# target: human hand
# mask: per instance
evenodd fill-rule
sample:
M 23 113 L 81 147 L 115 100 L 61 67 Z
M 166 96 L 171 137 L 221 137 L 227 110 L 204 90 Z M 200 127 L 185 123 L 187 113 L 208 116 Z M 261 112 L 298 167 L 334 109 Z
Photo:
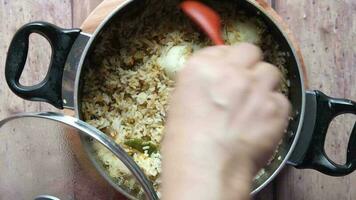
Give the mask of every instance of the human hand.
M 210 47 L 199 51 L 188 60 L 184 68 L 178 75 L 177 86 L 172 96 L 166 128 L 166 134 L 163 143 L 163 199 L 174 199 L 174 193 L 179 193 L 178 199 L 239 199 L 244 199 L 248 198 L 251 180 L 258 169 L 264 166 L 276 148 L 283 135 L 283 130 L 287 127 L 290 105 L 287 98 L 277 91 L 281 77 L 278 68 L 262 61 L 262 51 L 249 43 L 230 47 L 224 46 Z

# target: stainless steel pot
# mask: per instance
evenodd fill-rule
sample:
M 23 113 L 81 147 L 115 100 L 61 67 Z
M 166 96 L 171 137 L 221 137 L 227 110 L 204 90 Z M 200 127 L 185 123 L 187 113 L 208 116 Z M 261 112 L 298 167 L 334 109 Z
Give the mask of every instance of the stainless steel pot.
M 60 109 L 64 108 L 75 109 L 76 117 L 80 118 L 80 108 L 81 86 L 86 83 L 82 78 L 85 67 L 90 60 L 93 50 L 100 39 L 102 33 L 109 29 L 111 24 L 117 20 L 123 20 L 131 13 L 139 13 L 150 4 L 151 0 L 127 0 L 105 19 L 93 35 L 84 34 L 78 29 L 65 30 L 44 22 L 33 22 L 22 27 L 15 35 L 9 48 L 5 73 L 7 82 L 11 90 L 19 96 L 27 100 L 47 102 Z M 258 15 L 268 26 L 269 31 L 279 43 L 282 49 L 291 55 L 287 61 L 289 77 L 291 84 L 289 98 L 293 106 L 293 118 L 290 122 L 287 134 L 283 140 L 276 157 L 272 162 L 254 182 L 253 195 L 259 191 L 272 181 L 286 164 L 299 168 L 310 168 L 332 176 L 343 176 L 353 172 L 356 168 L 356 123 L 348 145 L 347 161 L 346 165 L 338 165 L 329 159 L 324 150 L 324 144 L 328 127 L 333 118 L 340 114 L 349 113 L 356 114 L 356 103 L 350 100 L 330 98 L 319 91 L 305 91 L 305 71 L 300 51 L 283 22 L 273 10 L 261 1 L 254 1 L 250 0 L 242 1 L 233 1 L 239 4 L 240 8 L 253 15 Z M 47 38 L 52 47 L 52 59 L 47 76 L 40 84 L 29 87 L 22 86 L 19 81 L 26 60 L 28 47 L 28 38 L 31 33 L 38 33 Z M 108 176 L 103 168 L 96 164 L 94 159 L 92 159 L 96 167 L 106 179 L 117 189 L 130 198 L 134 198 L 129 192 L 115 184 Z M 85 145 L 89 154 L 93 157 L 89 146 Z M 86 144 L 85 138 L 81 138 Z

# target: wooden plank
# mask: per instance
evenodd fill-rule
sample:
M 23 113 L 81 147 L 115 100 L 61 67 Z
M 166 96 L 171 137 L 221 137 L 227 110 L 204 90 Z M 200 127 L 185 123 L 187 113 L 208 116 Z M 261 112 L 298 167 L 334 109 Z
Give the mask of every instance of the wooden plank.
M 60 2 L 56 0 L 51 0 L 45 1 L 41 0 L 23 1 L 4 0 L 0 2 L 0 22 L 2 25 L 2 29 L 0 32 L 0 66 L 2 66 L 0 69 L 0 94 L 0 118 L 4 118 L 12 114 L 25 111 L 36 111 L 52 109 L 54 108 L 47 104 L 25 101 L 15 95 L 9 90 L 4 77 L 4 70 L 6 54 L 11 40 L 15 32 L 24 24 L 33 21 L 44 20 L 58 25 L 59 26 L 70 28 L 71 26 L 71 4 L 70 0 L 64 0 Z M 27 63 L 23 74 L 25 78 L 21 81 L 26 85 L 40 82 L 45 75 L 47 71 L 50 55 L 50 51 L 48 43 L 37 35 L 36 37 L 31 37 L 28 62 Z
M 274 4 L 274 0 L 266 0 L 268 4 L 272 6 Z
M 3 26 L 2 31 L 0 31 L 0 65 L 3 66 L 5 65 L 6 52 L 9 44 L 15 32 L 24 24 L 31 21 L 48 21 L 61 27 L 72 28 L 72 1 L 68 0 L 56 1 L 58 0 L 49 0 L 45 1 L 41 0 L 27 1 L 4 0 L 0 2 L 0 21 Z M 51 52 L 50 51 L 48 43 L 39 36 L 35 36 L 30 42 L 29 57 L 23 74 L 24 78 L 20 81 L 26 85 L 40 82 L 46 73 Z M 53 107 L 43 103 L 24 101 L 13 94 L 8 88 L 4 76 L 0 76 L 0 117 L 4 118 L 17 112 L 42 111 L 54 110 Z M 99 187 L 92 182 L 88 181 L 88 177 L 83 176 L 86 174 L 78 174 L 76 178 L 78 178 L 78 183 L 71 189 L 74 191 L 72 195 L 79 199 L 122 199 L 122 195 L 118 195 L 111 186 Z M 0 73 L 4 75 L 4 69 L 2 66 Z M 86 192 L 89 188 L 90 192 Z M 38 127 L 38 124 L 33 125 Z
M 88 16 L 103 0 L 72 0 L 72 4 L 73 20 L 73 27 L 80 27 L 84 21 Z
M 300 33 L 297 37 L 302 43 L 304 55 L 316 55 L 311 58 L 305 58 L 308 66 L 317 66 L 308 70 L 313 88 L 320 88 L 336 96 L 342 96 L 356 99 L 356 90 L 350 86 L 356 85 L 355 73 L 356 69 L 352 66 L 355 62 L 354 56 L 355 48 L 355 36 L 351 34 L 355 31 L 355 25 L 349 22 L 356 16 L 351 13 L 354 5 L 348 6 L 350 2 L 319 2 L 297 1 L 276 1 L 277 9 L 291 26 L 294 31 Z M 0 65 L 4 65 L 7 46 L 15 30 L 21 25 L 31 19 L 51 21 L 61 26 L 70 27 L 69 22 L 76 28 L 80 25 L 88 12 L 98 4 L 100 0 L 88 0 L 84 2 L 79 0 L 73 0 L 73 20 L 65 20 L 72 15 L 68 12 L 68 1 L 44 1 L 38 0 L 29 2 L 4 1 L 0 5 L 0 21 L 5 27 L 0 34 L 0 54 Z M 314 172 L 308 172 L 292 170 L 286 170 L 279 179 L 279 199 L 352 199 L 356 194 L 351 188 L 356 179 L 354 175 L 344 178 L 333 179 L 322 176 Z M 13 112 L 28 110 L 35 111 L 41 110 L 40 104 L 36 103 L 25 102 L 14 96 L 7 88 L 3 76 L 0 76 L 0 93 L 0 114 L 2 118 Z M 43 42 L 38 46 L 41 48 L 31 47 L 30 56 L 39 59 L 30 60 L 29 68 L 34 69 L 35 73 L 27 72 L 24 73 L 33 75 L 26 79 L 24 83 L 38 82 L 44 75 L 47 66 L 37 64 L 38 61 L 48 61 L 44 59 L 49 56 L 49 52 L 43 52 Z M 273 199 L 273 184 L 257 195 L 255 199 Z M 345 126 L 339 121 L 330 132 L 337 137 Z M 320 8 L 330 5 L 326 18 Z M 345 145 L 345 139 L 339 138 L 340 142 L 336 142 L 333 146 Z M 339 64 L 342 70 L 333 68 L 335 64 Z M 336 29 L 338 35 L 329 30 L 331 25 L 331 29 Z M 334 148 L 334 157 L 339 148 Z M 353 51 L 344 51 L 340 48 L 350 49 Z M 23 12 L 24 8 L 29 9 L 29 12 Z M 319 78 L 322 74 L 328 78 Z M 338 27 L 333 28 L 333 21 Z M 320 11 L 313 14 L 314 9 Z M 16 11 L 15 17 L 10 16 Z M 333 196 L 327 191 L 333 191 Z M 351 38 L 345 42 L 344 38 Z M 326 60 L 318 60 L 323 57 Z M 303 7 L 308 7 L 304 11 Z M 327 66 L 325 70 L 322 66 Z M 300 20 L 304 23 L 299 24 Z M 347 119 L 349 122 L 353 119 Z M 307 30 L 302 32 L 299 30 Z
M 356 3 L 352 0 L 339 1 L 329 0 L 319 1 L 301 0 L 297 1 L 293 0 L 276 0 L 276 10 L 287 22 L 299 41 L 303 52 L 308 71 L 309 79 L 311 88 L 315 89 L 319 89 L 332 96 L 350 98 L 356 101 L 356 92 L 355 88 L 356 82 L 356 25 L 353 19 L 356 19 Z M 346 200 L 351 200 L 356 198 L 356 191 L 354 187 L 356 183 L 356 173 L 345 177 L 338 178 L 326 176 L 311 170 L 298 170 L 290 168 L 284 171 L 278 179 L 277 195 L 278 199 L 303 200 L 301 199 Z M 328 153 L 332 158 L 336 158 L 339 163 L 345 155 L 347 143 L 347 138 L 345 135 L 350 134 L 350 128 L 355 121 L 355 117 L 341 117 L 338 121 L 334 122 L 330 130 L 326 147 Z
M 71 27 L 71 2 L 68 0 L 63 0 L 59 2 L 58 0 L 36 0 L 28 1 L 2 0 L 0 3 L 0 23 L 2 26 L 0 33 L 0 106 L 0 120 L 20 112 L 33 112 L 54 110 L 53 106 L 43 103 L 25 101 L 13 94 L 9 89 L 6 83 L 4 75 L 4 69 L 7 51 L 12 38 L 17 30 L 23 25 L 32 21 L 39 21 L 41 20 L 56 24 L 59 26 L 69 28 Z M 22 84 L 27 85 L 31 85 L 39 82 L 46 76 L 50 55 L 51 53 L 50 46 L 46 40 L 36 34 L 34 37 L 30 37 L 29 55 L 21 81 Z M 41 124 L 33 124 L 33 127 L 39 126 Z M 1 134 L 7 134 L 7 132 L 1 132 Z M 28 185 L 28 189 L 32 187 L 32 185 Z M 16 192 L 15 187 L 13 192 Z M 14 172 L 16 174 L 16 168 Z
M 271 183 L 267 186 L 267 187 L 262 190 L 253 197 L 254 200 L 273 200 L 275 196 L 275 193 L 274 195 L 276 188 L 275 181 Z

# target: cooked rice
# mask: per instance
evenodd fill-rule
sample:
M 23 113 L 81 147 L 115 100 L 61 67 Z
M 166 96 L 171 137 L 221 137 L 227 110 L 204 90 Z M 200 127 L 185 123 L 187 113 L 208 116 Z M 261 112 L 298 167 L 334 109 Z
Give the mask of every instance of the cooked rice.
M 117 21 L 101 36 L 101 40 L 95 51 L 95 56 L 85 75 L 83 88 L 81 109 L 84 120 L 108 135 L 128 153 L 142 169 L 152 182 L 156 190 L 159 191 L 161 167 L 161 156 L 159 150 L 160 143 L 162 139 L 168 106 L 169 96 L 174 87 L 174 81 L 168 77 L 159 61 L 166 52 L 173 47 L 181 45 L 191 47 L 193 51 L 211 45 L 210 41 L 195 28 L 192 24 L 176 7 L 176 1 L 164 1 L 160 0 L 159 3 L 151 3 L 145 7 L 149 7 L 138 16 L 128 17 L 126 21 Z M 227 44 L 235 44 L 243 41 L 254 42 L 263 48 L 266 60 L 276 65 L 283 73 L 284 77 L 287 77 L 285 67 L 285 54 L 279 51 L 279 47 L 267 33 L 264 24 L 255 18 L 250 18 L 241 12 L 237 12 L 238 8 L 231 6 L 231 1 L 228 6 L 224 3 L 220 3 L 214 7 L 221 13 L 224 27 L 224 37 Z M 130 173 L 126 167 L 106 149 L 95 143 L 93 146 L 110 176 L 120 184 L 124 183 L 125 187 L 137 192 L 137 185 L 130 177 Z M 282 92 L 288 94 L 287 80 L 284 78 L 281 88 Z M 260 37 L 249 37 L 255 33 Z M 137 144 L 139 140 L 143 144 Z

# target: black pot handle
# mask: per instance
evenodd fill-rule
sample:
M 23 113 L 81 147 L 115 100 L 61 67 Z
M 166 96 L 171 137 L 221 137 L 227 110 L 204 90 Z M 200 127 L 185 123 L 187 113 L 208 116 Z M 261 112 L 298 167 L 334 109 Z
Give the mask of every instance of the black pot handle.
M 333 98 L 327 96 L 319 91 L 311 91 L 306 93 L 306 103 L 305 116 L 301 134 L 298 140 L 296 148 L 289 160 L 289 164 L 302 169 L 308 168 L 317 170 L 325 174 L 333 176 L 342 176 L 347 175 L 356 170 L 356 122 L 354 125 L 348 145 L 347 152 L 347 159 L 346 164 L 340 165 L 333 162 L 326 154 L 324 148 L 325 141 L 328 128 L 331 122 L 336 116 L 347 113 L 356 114 L 356 103 L 350 100 Z
M 44 22 L 33 22 L 28 24 L 27 24 L 18 30 L 13 38 L 9 48 L 6 62 L 5 71 L 6 80 L 11 90 L 17 95 L 26 100 L 39 101 L 43 101 L 49 103 L 58 108 L 63 109 L 63 104 L 61 91 L 62 85 L 62 78 L 66 60 L 68 55 L 75 40 L 81 31 L 78 29 L 62 29 L 54 25 Z M 47 39 L 51 46 L 52 50 L 52 54 L 49 69 L 46 76 L 43 81 L 36 85 L 32 86 L 24 86 L 19 83 L 20 78 L 26 62 L 29 44 L 29 37 L 31 33 L 38 33 Z

